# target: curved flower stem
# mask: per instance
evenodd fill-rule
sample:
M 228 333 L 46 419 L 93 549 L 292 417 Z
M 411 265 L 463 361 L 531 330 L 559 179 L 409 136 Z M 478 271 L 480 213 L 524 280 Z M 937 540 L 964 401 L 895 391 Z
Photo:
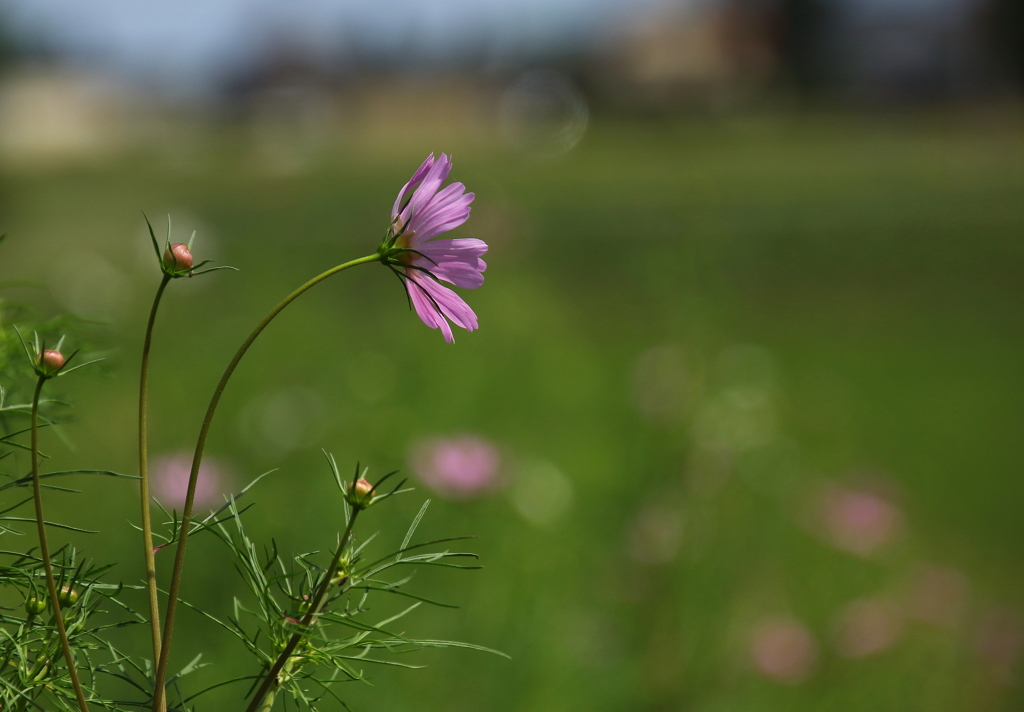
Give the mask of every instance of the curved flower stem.
M 161 637 L 160 614 L 150 506 L 150 493 L 148 473 L 147 412 L 149 360 L 154 326 L 157 313 L 164 291 L 172 277 L 165 273 L 155 296 L 148 321 L 143 348 L 140 374 L 139 401 L 139 464 L 141 499 L 141 514 L 147 588 L 154 662 L 159 659 L 161 650 Z
M 215 389 L 207 410 L 200 432 L 193 460 L 179 532 L 175 558 L 169 588 L 162 646 L 156 670 L 153 706 L 153 712 L 159 712 L 163 701 L 168 661 L 186 547 L 192 519 L 193 504 L 198 475 L 207 439 L 214 415 L 226 385 L 241 360 L 254 341 L 277 315 L 296 299 L 318 283 L 339 272 L 358 265 L 379 261 L 383 258 L 379 252 L 333 267 L 310 280 L 291 293 L 275 307 L 257 326 L 240 347 L 227 367 Z
M 276 693 L 279 674 L 288 662 L 303 636 L 297 631 L 289 640 L 285 648 L 280 654 L 247 707 L 245 712 L 256 712 L 257 708 L 262 712 L 270 712 Z M 350 538 L 357 515 L 360 510 L 356 507 L 353 511 L 328 570 L 313 598 L 308 611 L 298 625 L 303 628 L 309 626 L 320 612 L 320 607 L 337 569 L 341 558 Z M 270 692 L 267 705 L 260 707 L 261 700 Z
M 40 549 L 40 557 L 43 562 L 48 591 L 56 628 L 57 628 L 66 663 L 81 712 L 90 712 L 79 678 L 75 662 L 68 639 L 60 607 L 45 528 L 39 470 L 38 431 L 38 411 L 40 396 L 46 377 L 40 375 L 34 393 L 31 414 L 31 463 L 36 517 Z

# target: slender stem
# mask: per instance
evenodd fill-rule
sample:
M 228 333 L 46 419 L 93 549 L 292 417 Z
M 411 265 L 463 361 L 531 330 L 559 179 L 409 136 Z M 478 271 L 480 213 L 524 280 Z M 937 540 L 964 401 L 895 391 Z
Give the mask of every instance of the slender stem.
M 149 362 L 153 331 L 156 317 L 163 293 L 171 278 L 165 273 L 153 301 L 145 336 L 142 355 L 139 394 L 139 465 L 141 496 L 141 513 L 146 577 L 154 661 L 160 658 L 161 640 L 160 613 L 151 517 L 150 491 L 148 473 L 147 412 Z
M 255 340 L 277 315 L 296 299 L 315 285 L 337 273 L 354 266 L 382 260 L 381 254 L 375 253 L 334 267 L 310 280 L 294 291 L 278 304 L 257 326 L 240 347 L 227 367 L 215 389 L 203 422 L 195 450 L 179 532 L 175 558 L 169 588 L 162 647 L 156 671 L 155 680 L 153 712 L 159 712 L 163 700 L 168 661 L 185 553 L 192 517 L 192 510 L 199 470 L 212 421 L 225 387 L 242 358 Z
M 350 538 L 359 509 L 354 508 L 345 531 L 341 538 L 339 546 L 306 614 L 298 625 L 305 630 L 320 612 L 320 608 L 327 591 L 334 576 L 341 558 Z M 246 712 L 256 712 L 265 695 L 269 692 L 272 686 L 276 689 L 279 674 L 292 655 L 302 638 L 302 632 L 296 632 L 292 636 L 284 649 L 280 654 L 246 709 Z M 269 712 L 270 707 L 264 706 L 261 712 Z M 269 706 L 273 705 L 272 698 Z
M 31 461 L 36 518 L 40 548 L 40 556 L 43 562 L 48 591 L 55 622 L 63 650 L 66 663 L 81 712 L 90 712 L 79 678 L 64 624 L 54 577 L 45 527 L 39 469 L 38 432 L 38 410 L 41 391 L 47 378 L 40 375 L 34 392 L 31 415 Z
M 279 685 L 275 684 L 265 697 L 263 703 L 259 708 L 259 712 L 272 712 L 273 707 L 276 700 L 276 696 L 279 690 Z M 288 676 L 293 672 L 296 658 L 292 657 L 285 664 L 282 669 L 281 675 Z

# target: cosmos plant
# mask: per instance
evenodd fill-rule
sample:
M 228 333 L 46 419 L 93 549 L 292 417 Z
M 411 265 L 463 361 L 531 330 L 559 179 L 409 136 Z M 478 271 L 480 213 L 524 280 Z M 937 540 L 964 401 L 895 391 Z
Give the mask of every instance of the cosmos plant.
M 148 451 L 148 392 L 150 352 L 162 297 L 171 283 L 221 270 L 193 257 L 194 232 L 188 244 L 170 244 L 171 220 L 162 246 L 147 219 L 150 239 L 162 274 L 148 319 L 140 368 L 137 476 L 94 470 L 43 472 L 39 430 L 56 425 L 60 404 L 43 396 L 46 385 L 92 363 L 65 352 L 63 338 L 51 347 L 40 334 L 56 332 L 61 324 L 40 322 L 19 306 L 0 299 L 0 465 L 15 466 L 0 487 L 11 495 L 30 487 L 32 494 L 0 508 L 0 533 L 21 533 L 19 523 L 36 523 L 35 543 L 22 552 L 0 551 L 9 561 L 0 567 L 0 583 L 21 606 L 0 611 L 0 710 L 194 710 L 205 692 L 228 684 L 240 687 L 238 710 L 268 712 L 276 708 L 319 709 L 322 700 L 333 699 L 343 705 L 335 683 L 366 679 L 366 667 L 375 663 L 412 667 L 387 658 L 425 648 L 455 646 L 489 650 L 472 644 L 419 639 L 394 631 L 393 624 L 423 604 L 440 605 L 407 590 L 408 577 L 395 579 L 393 575 L 416 565 L 474 569 L 474 554 L 451 549 L 463 536 L 419 543 L 413 538 L 430 502 L 425 502 L 409 526 L 399 549 L 381 554 L 355 528 L 362 512 L 408 490 L 394 472 L 375 478 L 358 463 L 351 476 L 344 476 L 333 455 L 326 453 L 326 467 L 337 486 L 345 527 L 323 552 L 289 557 L 249 539 L 244 521 L 248 505 L 240 505 L 262 476 L 208 515 L 198 518 L 194 511 L 198 479 L 210 431 L 221 398 L 242 358 L 270 323 L 305 292 L 335 274 L 362 264 L 381 263 L 400 279 L 412 309 L 427 326 L 440 330 L 447 343 L 454 342 L 453 324 L 473 332 L 479 325 L 474 311 L 447 284 L 471 290 L 482 285 L 487 244 L 475 238 L 438 239 L 467 221 L 474 196 L 461 182 L 443 186 L 453 166 L 449 156 L 428 157 L 399 192 L 384 238 L 372 254 L 333 266 L 295 289 L 270 311 L 239 347 L 213 391 L 192 456 L 182 511 L 167 511 L 151 496 Z M 59 479 L 83 474 L 139 480 L 141 550 L 147 575 L 141 584 L 106 582 L 109 566 L 97 565 L 69 545 L 50 551 L 47 529 L 82 530 L 44 518 L 44 490 L 65 490 Z M 207 624 L 229 632 L 254 659 L 251 673 L 192 691 L 188 675 L 201 665 L 198 658 L 177 671 L 170 668 L 178 610 L 192 605 L 179 598 L 190 537 L 201 534 L 220 541 L 243 580 L 250 599 L 235 602 L 232 615 L 220 618 L 195 608 Z M 114 648 L 108 631 L 132 624 L 148 627 L 152 654 L 139 660 Z M 389 595 L 409 601 L 408 607 L 383 622 L 369 619 L 369 599 Z M 167 592 L 158 589 L 157 552 L 165 547 L 175 550 Z M 30 473 L 16 472 L 17 451 L 29 452 Z M 129 593 L 144 592 L 145 609 L 135 610 Z M 19 507 L 33 505 L 35 516 L 17 516 Z M 5 326 L 12 316 L 26 328 Z

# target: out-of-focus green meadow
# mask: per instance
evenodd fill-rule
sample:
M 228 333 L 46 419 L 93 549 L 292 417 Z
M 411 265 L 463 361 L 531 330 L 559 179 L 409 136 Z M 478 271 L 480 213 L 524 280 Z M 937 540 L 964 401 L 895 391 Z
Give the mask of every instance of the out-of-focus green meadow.
M 468 137 L 413 134 L 323 150 L 299 170 L 274 170 L 239 136 L 88 166 L 3 173 L 0 278 L 35 278 L 47 288 L 8 291 L 49 313 L 73 302 L 117 305 L 93 338 L 112 352 L 105 373 L 61 380 L 74 405 L 67 446 L 47 436 L 55 462 L 134 473 L 137 364 L 144 321 L 159 278 L 139 210 L 146 210 L 161 236 L 167 211 L 179 242 L 198 229 L 194 253 L 240 269 L 172 284 L 158 323 L 151 387 L 153 456 L 191 449 L 210 392 L 235 348 L 266 311 L 294 286 L 332 265 L 374 251 L 386 227 L 394 195 L 428 151 L 455 153 L 453 175 L 477 195 L 471 220 L 457 233 L 489 241 L 487 284 L 464 295 L 479 315 L 481 328 L 449 345 L 415 318 L 395 277 L 374 264 L 339 275 L 302 298 L 259 341 L 228 388 L 208 449 L 238 486 L 269 468 L 279 469 L 256 488 L 248 520 L 253 536 L 297 552 L 329 547 L 342 523 L 341 503 L 319 448 L 329 449 L 347 469 L 358 460 L 380 473 L 409 466 L 410 449 L 421 439 L 473 433 L 500 449 L 503 487 L 475 499 L 448 501 L 424 487 L 367 513 L 365 527 L 398 540 L 425 497 L 433 498 L 422 535 L 476 534 L 483 571 L 417 573 L 419 591 L 463 607 L 416 611 L 401 629 L 418 635 L 465 640 L 506 651 L 512 660 L 467 650 L 427 651 L 403 659 L 427 670 L 371 669 L 374 688 L 354 683 L 340 689 L 352 710 L 622 711 L 1009 710 L 1024 704 L 1016 655 L 1024 633 L 1024 137 L 1018 115 L 776 116 L 638 123 L 596 119 L 576 149 L 554 160 L 529 157 Z M 140 580 L 135 486 L 125 481 L 83 481 L 84 495 L 46 495 L 56 518 L 104 532 L 75 540 L 100 560 L 123 556 L 115 577 Z M 213 613 L 226 613 L 242 588 L 215 541 L 198 536 L 190 547 L 184 597 Z M 195 674 L 191 685 L 253 670 L 241 647 L 185 611 L 174 649 L 178 667 L 200 652 L 214 665 Z M 198 709 L 235 709 L 241 687 L 212 694 Z M 144 652 L 145 629 L 124 632 L 125 645 Z M 172 553 L 157 555 L 166 574 Z

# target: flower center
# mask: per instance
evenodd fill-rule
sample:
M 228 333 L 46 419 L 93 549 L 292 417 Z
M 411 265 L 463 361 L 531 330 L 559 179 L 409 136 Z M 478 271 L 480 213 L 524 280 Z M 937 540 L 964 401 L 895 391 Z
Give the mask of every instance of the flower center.
M 407 249 L 411 247 L 413 239 L 415 236 L 415 231 L 408 230 L 397 237 L 396 243 L 396 247 L 405 248 Z M 399 254 L 399 259 L 407 264 L 412 262 L 417 255 L 411 252 L 404 252 Z

